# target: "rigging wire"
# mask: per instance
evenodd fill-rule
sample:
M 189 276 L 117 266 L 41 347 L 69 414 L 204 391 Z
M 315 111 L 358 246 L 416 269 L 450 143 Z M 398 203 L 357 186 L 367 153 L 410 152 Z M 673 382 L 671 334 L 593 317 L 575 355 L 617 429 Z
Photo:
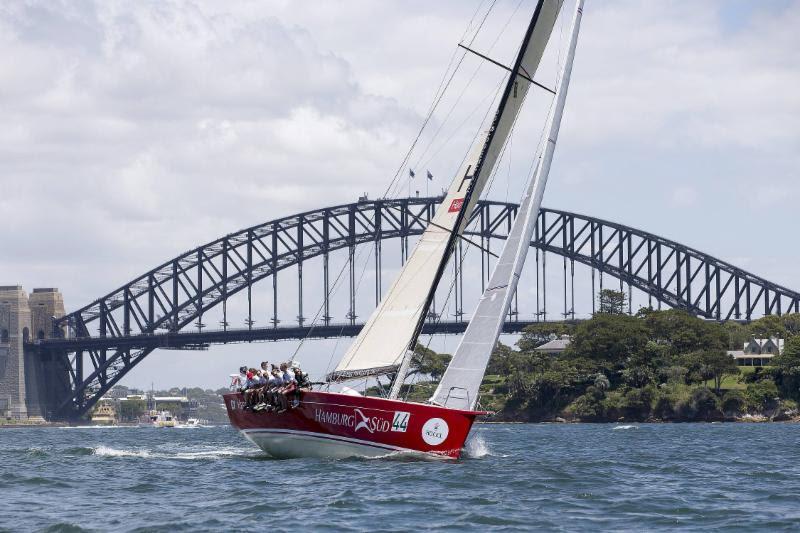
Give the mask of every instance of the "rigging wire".
M 490 105 L 486 110 L 479 126 L 474 135 L 471 145 L 475 143 L 484 129 L 487 122 L 490 118 L 490 114 L 495 105 Z M 494 102 L 502 93 L 502 83 L 498 88 L 498 90 L 492 102 L 494 104 Z M 470 152 L 465 153 L 459 166 L 463 165 Z M 489 189 L 491 189 L 491 181 L 496 170 L 496 167 L 490 177 Z M 398 357 L 402 357 L 404 353 L 400 353 L 395 355 Z M 421 312 L 421 306 L 416 310 Z M 428 261 L 433 261 L 433 258 L 429 258 Z
M 500 167 L 500 163 L 505 155 L 506 151 L 510 144 L 514 134 L 519 114 L 514 119 L 507 139 L 502 148 L 498 158 L 498 162 L 492 170 L 486 188 L 486 193 L 490 192 L 494 183 Z M 444 303 L 445 306 L 449 304 L 455 286 L 457 282 L 455 275 L 449 285 L 447 294 Z M 463 262 L 470 250 L 469 246 L 460 257 L 459 268 L 463 268 Z M 412 388 L 416 383 L 416 379 L 409 385 L 404 396 L 404 400 L 407 400 Z M 429 335 L 424 348 L 428 349 L 433 339 L 433 335 Z M 536 154 L 534 154 L 533 161 L 531 165 L 531 170 L 533 167 L 533 163 L 538 157 L 538 149 Z M 441 315 L 439 315 L 435 321 L 436 326 L 441 322 Z M 540 134 L 540 139 L 543 138 L 544 130 Z M 424 353 L 420 362 L 424 363 Z M 529 175 L 533 171 L 529 170 Z M 524 98 L 527 99 L 527 93 Z
M 546 124 L 540 133 L 539 146 L 532 159 L 528 172 L 528 177 L 525 184 L 526 188 L 529 185 L 531 180 L 535 178 L 536 161 L 540 159 L 545 147 Z M 511 164 L 511 158 L 510 154 L 513 135 L 517 120 L 520 115 L 516 115 L 507 143 L 503 147 L 503 153 L 508 145 L 509 150 L 509 156 L 508 167 L 510 176 Z M 458 277 L 454 276 L 446 298 L 445 305 L 449 305 L 449 300 L 454 286 Z M 403 398 L 407 400 L 412 388 L 415 386 L 419 376 L 417 375 L 411 384 L 410 383 Z M 550 103 L 547 115 L 549 117 L 552 112 L 553 106 L 555 103 L 555 94 Z M 557 72 L 560 72 L 560 46 L 557 57 L 558 61 Z M 499 167 L 499 164 L 494 168 L 492 183 Z M 433 336 L 431 335 L 426 346 L 427 349 L 432 340 Z M 420 363 L 424 362 L 424 353 Z M 491 190 L 491 182 L 488 189 Z M 501 153 L 501 160 L 504 154 Z
M 364 278 L 365 273 L 368 265 L 369 264 L 369 260 L 372 255 L 372 249 L 370 246 L 370 251 L 367 258 L 364 262 L 361 273 L 354 289 L 354 293 L 357 293 Z M 326 370 L 326 375 L 330 370 L 330 366 Z
M 427 115 L 415 138 L 392 179 L 385 192 L 384 197 L 387 197 L 388 193 L 395 185 L 399 176 L 408 162 L 422 134 L 442 100 L 442 99 L 460 68 L 466 55 L 466 51 L 462 53 L 451 73 L 449 73 L 454 61 L 458 54 L 459 48 L 456 47 L 440 82 Z M 444 121 L 434 134 L 425 150 L 419 158 L 421 160 L 432 145 L 444 125 L 448 120 L 456 106 L 461 99 L 482 65 L 479 65 L 471 78 L 460 94 L 456 102 L 449 111 Z M 307 334 L 298 345 L 290 360 L 294 359 L 316 326 L 320 315 L 324 308 L 324 301 L 312 320 L 312 325 Z M 470 45 L 474 42 L 494 7 L 497 0 L 492 1 L 482 18 L 469 42 Z M 342 276 L 348 265 L 347 261 L 339 272 L 327 297 L 329 301 L 331 295 L 335 293 L 338 288 Z M 474 21 L 484 3 L 485 0 L 481 0 L 481 2 L 471 18 L 461 39 L 462 42 L 471 29 Z M 506 29 L 514 15 L 519 8 L 523 0 L 520 0 L 511 17 L 507 20 L 500 33 L 495 39 L 489 50 L 493 49 Z M 365 260 L 361 275 L 354 291 L 359 288 L 364 276 L 368 261 Z M 496 167 L 489 182 L 489 191 L 496 175 Z M 329 370 L 335 351 L 338 347 L 338 338 L 337 342 L 328 365 Z M 452 292 L 452 283 L 445 303 L 449 303 L 449 299 Z M 462 262 L 468 251 L 467 249 L 459 260 Z M 483 128 L 481 127 L 474 138 L 477 138 Z M 438 153 L 444 146 L 443 145 L 438 148 L 434 155 Z M 445 142 L 446 145 L 453 136 L 452 134 Z M 396 186 L 392 194 L 397 194 L 397 188 Z M 370 247 L 369 256 L 373 253 Z M 464 159 L 469 155 L 466 153 Z M 448 72 L 450 75 L 448 79 Z
M 384 195 L 385 198 L 405 165 L 422 133 L 452 81 L 462 62 L 467 52 L 463 53 L 449 78 L 447 76 L 459 51 L 459 47 L 455 47 L 445 71 L 437 89 L 428 113 L 417 135 Z M 320 314 L 324 308 L 324 301 L 312 320 L 312 324 L 306 335 L 300 342 L 291 357 L 292 362 L 317 325 Z M 470 32 L 477 16 L 486 0 L 481 0 L 469 21 L 466 28 L 459 41 L 463 41 Z M 476 38 L 493 8 L 497 0 L 493 0 L 477 27 L 470 41 L 471 44 Z M 346 262 L 339 272 L 327 296 L 328 301 L 335 292 L 344 272 L 347 267 Z M 364 262 L 365 266 L 356 288 L 360 287 L 366 267 L 367 261 Z
M 290 364 L 292 362 L 317 325 L 321 313 L 324 309 L 325 303 L 325 299 L 318 309 L 304 338 L 300 342 L 289 360 Z M 348 261 L 346 260 L 327 295 L 327 300 L 330 301 L 330 297 L 336 292 L 339 282 L 342 278 L 342 276 L 348 265 Z M 369 248 L 368 256 L 364 262 L 365 270 L 372 253 L 372 248 Z M 358 251 L 356 258 L 353 259 L 357 262 L 359 260 L 364 248 L 363 248 Z M 359 281 L 354 291 L 360 286 L 361 278 Z M 362 269 L 362 279 L 364 271 Z
M 504 145 L 498 160 L 498 164 L 494 168 L 487 187 L 487 193 L 491 191 L 500 166 L 499 162 L 504 156 L 508 147 L 508 170 L 510 178 L 511 162 L 511 147 L 513 143 L 513 136 L 519 115 L 517 115 L 512 126 L 507 142 Z M 540 133 L 538 147 L 531 160 L 524 185 L 526 188 L 535 176 L 536 162 L 541 156 L 544 150 L 545 134 L 546 125 Z M 445 306 L 449 305 L 450 298 L 454 287 L 457 282 L 457 278 L 455 275 L 449 286 L 447 295 L 445 299 Z M 408 387 L 404 399 L 407 400 L 412 388 L 418 383 L 418 373 Z M 463 262 L 469 251 L 469 246 L 459 259 L 459 268 L 463 268 Z M 547 115 L 549 117 L 556 98 L 552 97 L 550 103 Z M 428 349 L 433 339 L 433 335 L 429 335 L 425 348 Z M 424 362 L 425 355 L 423 353 L 420 364 Z M 436 322 L 437 324 L 442 320 L 440 315 Z
M 426 147 L 417 159 L 417 163 L 413 168 L 419 168 L 419 163 L 430 149 L 441 131 L 449 120 L 453 112 L 457 107 L 467 90 L 474 80 L 477 75 L 485 64 L 485 61 L 480 61 L 474 71 L 472 75 L 450 108 L 445 117 L 431 138 Z M 516 15 L 524 0 L 520 0 L 508 18 L 498 34 L 486 52 L 487 54 L 491 52 L 497 44 L 502 36 L 506 31 L 509 25 Z M 432 158 L 429 158 L 424 166 L 427 166 Z M 442 146 L 437 151 L 437 153 L 444 147 Z M 469 43 L 471 46 L 475 38 Z M 452 138 L 451 135 L 448 140 Z
M 456 49 L 451 57 L 451 61 L 441 81 L 429 110 L 417 134 L 403 159 L 390 183 L 384 193 L 384 197 L 388 197 L 407 163 L 422 134 L 433 115 L 441 100 L 459 69 L 467 53 L 463 51 L 451 75 L 447 78 L 450 67 L 460 48 L 456 47 Z M 474 41 L 484 24 L 489 14 L 492 10 L 497 0 L 492 0 L 491 5 L 482 19 L 474 35 L 470 41 L 470 44 Z M 446 83 L 443 82 L 447 79 Z
M 476 113 L 481 109 L 488 98 L 493 95 L 495 99 L 498 92 L 505 82 L 506 78 L 502 78 L 498 84 L 496 89 L 488 91 L 481 101 L 477 104 L 469 114 L 453 131 L 437 150 L 429 156 L 427 160 L 420 166 L 423 168 L 427 168 L 430 164 L 460 131 L 462 131 L 467 122 L 471 120 Z

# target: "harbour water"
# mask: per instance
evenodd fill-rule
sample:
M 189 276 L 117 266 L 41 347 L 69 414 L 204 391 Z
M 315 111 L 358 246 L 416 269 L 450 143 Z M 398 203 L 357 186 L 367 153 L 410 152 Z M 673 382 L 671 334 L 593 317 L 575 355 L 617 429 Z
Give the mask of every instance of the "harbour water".
M 800 424 L 769 424 L 673 424 L 477 425 L 466 458 L 456 462 L 427 462 L 405 458 L 360 460 L 270 460 L 229 427 L 178 429 L 132 428 L 25 428 L 0 430 L 0 530 L 97 531 L 336 530 L 595 530 L 715 529 L 767 530 L 800 528 L 800 448 Z

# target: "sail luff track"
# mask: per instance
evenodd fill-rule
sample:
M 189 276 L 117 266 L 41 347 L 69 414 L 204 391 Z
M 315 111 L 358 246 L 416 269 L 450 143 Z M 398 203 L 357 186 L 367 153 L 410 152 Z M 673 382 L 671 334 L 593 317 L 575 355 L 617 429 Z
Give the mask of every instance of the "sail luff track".
M 578 0 L 573 20 L 569 47 L 556 92 L 555 102 L 551 110 L 537 166 L 523 197 L 517 217 L 490 279 L 467 329 L 455 353 L 432 398 L 432 402 L 446 407 L 464 409 L 474 409 L 477 402 L 480 385 L 491 355 L 498 338 L 513 295 L 516 289 L 536 223 L 558 137 L 561 120 L 568 90 L 582 13 L 583 0 Z

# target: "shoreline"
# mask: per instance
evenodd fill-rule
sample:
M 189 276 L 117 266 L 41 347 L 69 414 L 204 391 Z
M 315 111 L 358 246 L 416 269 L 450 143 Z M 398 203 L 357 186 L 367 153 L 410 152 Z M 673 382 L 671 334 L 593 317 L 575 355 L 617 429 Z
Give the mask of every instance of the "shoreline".
M 477 420 L 475 424 L 697 424 L 720 423 L 760 424 L 767 423 L 800 423 L 800 416 L 783 419 L 772 419 L 768 417 L 761 417 L 754 416 L 747 418 L 732 418 L 701 420 L 662 420 L 658 419 L 638 420 L 601 420 L 559 419 L 535 421 L 505 420 Z

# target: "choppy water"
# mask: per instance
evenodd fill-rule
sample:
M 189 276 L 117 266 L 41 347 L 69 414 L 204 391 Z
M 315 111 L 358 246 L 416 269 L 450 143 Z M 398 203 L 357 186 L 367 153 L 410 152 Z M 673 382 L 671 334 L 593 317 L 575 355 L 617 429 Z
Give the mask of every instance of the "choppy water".
M 64 531 L 96 530 L 137 531 L 268 530 L 399 530 L 422 529 L 483 530 L 588 530 L 721 529 L 800 529 L 800 424 L 677 424 L 673 425 L 482 425 L 474 430 L 468 457 L 455 463 L 408 460 L 269 460 L 230 428 L 157 429 L 143 428 L 41 428 L 0 430 L 0 529 Z

